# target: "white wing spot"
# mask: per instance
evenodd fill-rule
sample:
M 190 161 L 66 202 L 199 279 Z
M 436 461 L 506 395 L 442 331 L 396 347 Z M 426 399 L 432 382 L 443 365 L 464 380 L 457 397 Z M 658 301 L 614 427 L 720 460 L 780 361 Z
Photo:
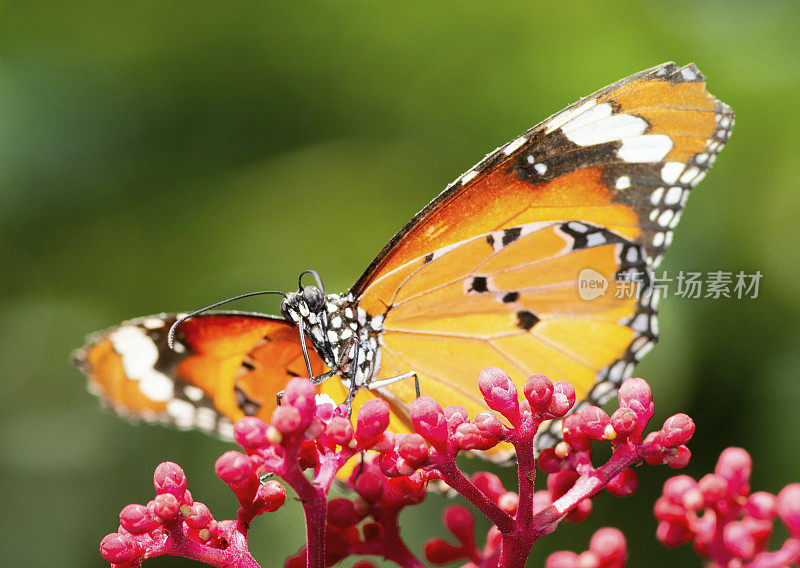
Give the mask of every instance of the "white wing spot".
M 571 110 L 562 112 L 562 113 L 554 117 L 546 127 L 545 134 L 548 134 L 556 130 L 577 116 L 585 112 L 597 104 L 597 99 L 591 99 L 586 101 L 577 107 Z
M 682 187 L 674 186 L 669 189 L 666 193 L 664 197 L 664 203 L 667 205 L 675 205 L 679 203 L 683 192 Z
M 664 182 L 669 185 L 675 184 L 681 174 L 684 170 L 685 165 L 681 162 L 666 162 L 662 168 L 661 172 L 661 176 Z
M 616 181 L 615 185 L 617 190 L 623 190 L 629 188 L 631 185 L 631 181 L 629 176 L 620 176 Z
M 650 197 L 650 201 L 652 205 L 659 205 L 664 192 L 664 188 L 660 187 L 653 191 Z M 653 219 L 651 216 L 651 220 Z
M 184 388 L 184 393 L 187 398 L 192 401 L 196 402 L 202 399 L 204 395 L 203 390 L 198 387 L 191 385 L 186 385 Z
M 647 122 L 641 118 L 632 115 L 624 114 L 611 115 L 611 107 L 607 103 L 603 103 L 565 125 L 562 129 L 568 139 L 574 143 L 583 146 L 588 146 L 600 144 L 642 135 L 647 130 Z M 579 123 L 577 127 L 573 125 Z
M 627 138 L 622 140 L 622 145 L 617 152 L 620 157 L 627 162 L 632 163 L 648 163 L 661 161 L 669 152 L 673 147 L 672 141 L 668 135 L 654 134 L 656 135 L 646 135 Z
M 543 163 L 539 163 L 534 165 L 534 168 L 539 175 L 541 175 L 545 174 L 547 170 L 547 166 Z

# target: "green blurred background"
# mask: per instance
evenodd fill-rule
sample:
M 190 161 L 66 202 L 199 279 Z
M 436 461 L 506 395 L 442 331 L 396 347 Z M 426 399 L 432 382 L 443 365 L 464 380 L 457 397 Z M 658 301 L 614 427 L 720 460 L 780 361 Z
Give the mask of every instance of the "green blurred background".
M 121 506 L 151 498 L 151 469 L 162 460 L 174 460 L 186 467 L 195 496 L 209 504 L 218 518 L 231 518 L 235 507 L 226 487 L 213 477 L 213 459 L 231 446 L 199 434 L 128 424 L 101 410 L 68 358 L 86 334 L 133 316 L 198 307 L 235 294 L 263 288 L 293 289 L 301 269 L 317 268 L 331 290 L 346 290 L 394 231 L 451 181 L 492 149 L 580 97 L 622 77 L 664 61 L 695 62 L 707 76 L 710 91 L 733 107 L 738 116 L 731 143 L 692 198 L 663 267 L 668 270 L 763 272 L 757 300 L 694 300 L 670 298 L 662 302 L 662 341 L 636 372 L 653 384 L 659 417 L 686 410 L 699 424 L 687 473 L 697 477 L 710 470 L 724 446 L 744 445 L 755 458 L 754 487 L 772 491 L 800 478 L 798 422 L 800 346 L 797 219 L 800 208 L 798 3 L 738 4 L 724 2 L 600 4 L 588 1 L 559 8 L 534 3 L 388 4 L 333 2 L 307 4 L 227 3 L 59 5 L 46 2 L 3 5 L 0 10 L 0 249 L 3 272 L 0 305 L 0 566 L 105 566 L 97 551 L 101 536 L 115 529 Z M 664 551 L 655 541 L 651 505 L 671 470 L 642 467 L 640 492 L 629 499 L 598 498 L 595 513 L 583 525 L 564 525 L 537 545 L 530 566 L 541 566 L 550 550 L 585 550 L 590 533 L 601 525 L 619 526 L 629 538 L 633 566 L 701 565 L 688 548 Z M 289 505 L 255 523 L 250 541 L 264 567 L 278 565 L 303 542 L 300 507 Z M 429 535 L 443 533 L 437 516 L 447 499 L 433 495 L 423 507 L 409 512 L 404 528 L 415 551 Z M 242 302 L 240 309 L 276 310 L 272 300 Z M 181 559 L 158 559 L 151 566 L 187 566 Z M 513 471 L 495 469 L 510 482 Z

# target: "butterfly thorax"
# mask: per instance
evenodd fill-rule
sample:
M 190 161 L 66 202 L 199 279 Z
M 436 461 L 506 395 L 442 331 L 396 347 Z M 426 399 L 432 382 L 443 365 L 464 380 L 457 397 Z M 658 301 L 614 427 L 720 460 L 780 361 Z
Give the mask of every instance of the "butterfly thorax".
M 351 294 L 343 296 L 332 294 L 324 296 L 312 285 L 300 292 L 289 295 L 284 302 L 281 310 L 285 319 L 300 329 L 301 325 L 313 348 L 328 367 L 340 376 L 343 383 L 349 387 L 352 379 L 360 387 L 367 385 L 380 367 L 380 350 L 378 338 L 382 328 L 383 316 L 371 317 L 359 305 Z

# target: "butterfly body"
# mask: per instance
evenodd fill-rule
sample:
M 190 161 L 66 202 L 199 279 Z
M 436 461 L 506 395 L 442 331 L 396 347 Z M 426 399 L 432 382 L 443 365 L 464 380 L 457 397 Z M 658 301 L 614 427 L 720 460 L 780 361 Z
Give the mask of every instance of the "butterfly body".
M 167 314 L 133 320 L 91 337 L 87 346 L 76 353 L 77 364 L 89 377 L 90 388 L 123 416 L 204 429 L 230 438 L 233 422 L 246 414 L 270 420 L 276 396 L 293 376 L 307 376 L 319 383 L 318 390 L 338 401 L 351 398 L 354 411 L 373 396 L 386 400 L 392 409 L 392 430 L 409 431 L 408 406 L 416 394 L 413 381 L 396 380 L 416 376 L 421 391 L 445 404 L 460 404 L 471 416 L 487 409 L 476 383 L 481 368 L 501 366 L 520 387 L 531 373 L 571 382 L 584 403 L 598 404 L 610 396 L 657 340 L 657 291 L 652 289 L 652 274 L 670 243 L 690 191 L 702 179 L 729 137 L 733 122 L 732 109 L 706 92 L 704 77 L 694 65 L 678 67 L 669 62 L 618 81 L 567 107 L 491 153 L 447 187 L 394 236 L 345 295 L 325 295 L 320 282 L 284 296 L 280 317 L 240 312 L 204 312 L 175 326 L 174 350 L 169 350 L 167 334 L 180 316 Z M 585 295 L 583 274 L 592 275 L 595 294 Z M 547 432 L 540 433 L 539 446 L 553 443 Z M 635 294 L 625 295 L 625 281 L 633 282 Z
M 348 388 L 353 382 L 357 388 L 367 387 L 380 365 L 379 337 L 382 330 L 382 316 L 371 317 L 358 303 L 352 295 L 327 295 L 318 299 L 319 289 L 312 286 L 297 293 L 288 295 L 282 304 L 281 311 L 285 319 L 300 329 L 301 324 L 315 350 L 330 369 L 332 375 L 338 375 Z M 309 296 L 315 300 L 309 301 Z

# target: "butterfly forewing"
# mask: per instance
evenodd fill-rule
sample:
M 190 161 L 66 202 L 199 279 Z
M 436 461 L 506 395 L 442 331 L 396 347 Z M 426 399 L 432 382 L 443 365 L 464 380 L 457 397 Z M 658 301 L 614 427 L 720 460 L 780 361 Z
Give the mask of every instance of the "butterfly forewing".
M 450 185 L 394 237 L 352 288 L 358 296 L 371 282 L 390 271 L 429 252 L 483 233 L 538 221 L 565 220 L 585 221 L 611 229 L 642 246 L 654 266 L 669 244 L 690 188 L 700 181 L 729 136 L 734 116 L 729 107 L 706 92 L 704 78 L 693 64 L 680 68 L 670 62 L 628 77 L 585 98 L 534 127 L 492 153 Z

